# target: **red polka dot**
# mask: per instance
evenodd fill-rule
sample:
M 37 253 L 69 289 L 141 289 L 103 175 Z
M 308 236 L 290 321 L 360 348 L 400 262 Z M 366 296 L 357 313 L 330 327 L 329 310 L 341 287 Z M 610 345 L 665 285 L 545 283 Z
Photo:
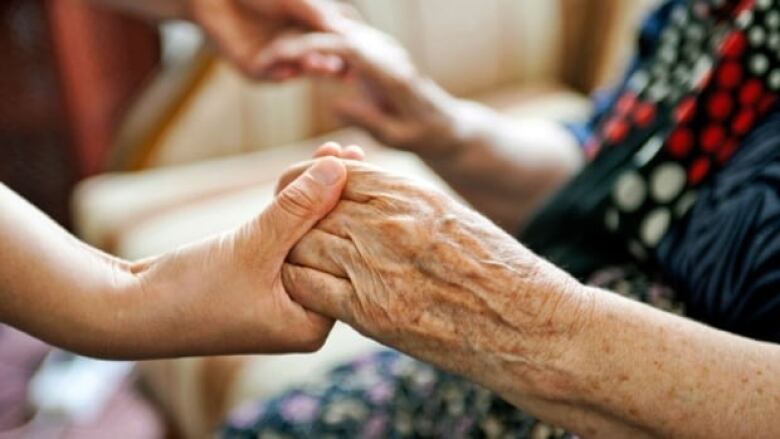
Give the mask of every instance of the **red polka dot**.
M 732 88 L 738 85 L 742 79 L 742 68 L 740 64 L 734 61 L 728 61 L 722 65 L 717 74 L 719 83 L 722 87 L 728 88 Z
M 756 79 L 751 79 L 743 85 L 740 91 L 740 103 L 745 106 L 757 104 L 762 95 L 764 91 L 764 88 L 760 80 Z
M 619 117 L 614 117 L 606 123 L 604 130 L 604 134 L 607 140 L 612 143 L 616 144 L 624 140 L 627 135 L 629 130 L 629 126 L 626 121 Z
M 637 103 L 636 95 L 631 92 L 627 92 L 618 99 L 616 105 L 616 109 L 618 113 L 623 114 L 628 114 Z
M 759 103 L 758 109 L 761 113 L 765 113 L 772 109 L 775 104 L 777 100 L 777 97 L 773 95 L 768 95 L 763 97 Z
M 584 146 L 584 150 L 586 157 L 589 161 L 595 158 L 598 154 L 601 149 L 601 140 L 596 136 L 591 136 Z
M 734 10 L 733 15 L 737 15 L 746 10 L 754 8 L 755 4 L 755 0 L 742 0 L 737 6 Z
M 677 158 L 683 158 L 689 154 L 693 145 L 693 136 L 690 130 L 686 128 L 677 128 L 670 136 L 668 140 L 667 149 L 671 155 Z
M 690 184 L 696 185 L 702 182 L 710 172 L 711 166 L 710 160 L 706 157 L 702 157 L 697 159 L 691 166 L 688 171 L 688 176 Z
M 732 100 L 729 94 L 724 92 L 717 92 L 709 99 L 708 106 L 708 111 L 711 117 L 717 120 L 725 119 L 731 113 L 733 105 Z
M 737 57 L 741 56 L 745 49 L 747 43 L 744 34 L 738 31 L 732 31 L 725 37 L 721 46 L 721 53 L 727 57 Z
M 701 148 L 708 152 L 714 152 L 723 141 L 725 137 L 725 130 L 719 125 L 710 125 L 702 131 L 701 138 Z
M 675 117 L 676 121 L 680 124 L 688 123 L 693 117 L 695 113 L 696 105 L 696 101 L 694 97 L 689 97 L 682 100 L 675 111 Z
M 742 136 L 748 133 L 753 126 L 755 122 L 756 116 L 754 111 L 750 109 L 745 109 L 740 112 L 734 119 L 732 123 L 732 130 L 734 134 Z
M 717 158 L 718 162 L 722 165 L 724 164 L 733 156 L 737 149 L 739 144 L 736 139 L 728 139 L 723 145 L 717 152 Z
M 641 127 L 645 127 L 651 123 L 655 119 L 656 113 L 656 109 L 654 105 L 650 103 L 643 103 L 638 105 L 634 112 L 634 121 Z

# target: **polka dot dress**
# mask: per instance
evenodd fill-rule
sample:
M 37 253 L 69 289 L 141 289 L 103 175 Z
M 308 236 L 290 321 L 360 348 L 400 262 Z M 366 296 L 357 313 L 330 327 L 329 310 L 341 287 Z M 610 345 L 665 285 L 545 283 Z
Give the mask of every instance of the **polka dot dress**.
M 696 201 L 696 189 L 734 156 L 743 139 L 774 106 L 780 91 L 780 0 L 697 0 L 681 4 L 672 12 L 671 22 L 664 30 L 654 56 L 637 70 L 628 80 L 611 112 L 604 117 L 584 150 L 597 160 L 611 149 L 633 145 L 637 152 L 615 181 L 610 199 L 603 206 L 603 224 L 608 230 L 627 238 L 628 251 L 640 260 L 648 259 L 674 222 L 684 216 Z

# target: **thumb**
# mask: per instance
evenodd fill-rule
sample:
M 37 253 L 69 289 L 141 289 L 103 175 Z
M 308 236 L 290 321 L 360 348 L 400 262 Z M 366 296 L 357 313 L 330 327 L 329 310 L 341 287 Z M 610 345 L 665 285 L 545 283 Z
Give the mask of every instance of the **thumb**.
M 270 246 L 273 252 L 277 252 L 282 256 L 286 255 L 292 247 L 324 217 L 335 207 L 339 200 L 346 183 L 347 173 L 345 165 L 338 159 L 331 157 L 327 157 L 316 161 L 302 174 L 280 192 L 272 204 L 259 218 L 259 229 L 265 245 Z

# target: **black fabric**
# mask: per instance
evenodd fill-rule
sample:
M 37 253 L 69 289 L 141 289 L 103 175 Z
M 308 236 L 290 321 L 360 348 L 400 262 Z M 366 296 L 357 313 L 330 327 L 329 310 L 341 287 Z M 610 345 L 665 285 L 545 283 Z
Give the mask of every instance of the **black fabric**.
M 581 280 L 585 280 L 597 270 L 612 266 L 638 263 L 645 274 L 652 277 L 661 276 L 674 287 L 678 297 L 684 301 L 688 315 L 713 326 L 758 339 L 780 342 L 780 208 L 780 115 L 776 106 L 744 137 L 740 138 L 738 152 L 700 185 L 688 187 L 697 194 L 696 203 L 688 213 L 675 219 L 658 246 L 649 254 L 639 258 L 633 246 L 630 255 L 626 247 L 636 237 L 605 228 L 604 208 L 611 198 L 616 182 L 648 139 L 669 132 L 665 123 L 629 134 L 627 138 L 601 151 L 585 169 L 547 203 L 520 235 L 520 239 L 533 250 L 570 272 Z M 653 44 L 640 45 L 639 65 L 654 61 L 646 59 L 657 49 Z M 615 99 L 598 119 L 603 119 L 614 111 Z M 655 31 L 642 34 L 657 35 L 661 25 Z
M 780 114 L 774 114 L 750 135 L 739 152 L 721 172 L 700 193 L 697 203 L 684 221 L 675 226 L 658 247 L 657 258 L 663 272 L 685 302 L 689 316 L 723 329 L 756 338 L 780 343 Z
M 519 237 L 522 242 L 531 249 L 579 279 L 583 281 L 596 270 L 612 265 L 620 265 L 634 259 L 627 254 L 625 242 L 617 236 L 606 231 L 603 226 L 603 218 L 593 214 L 601 211 L 609 196 L 616 180 L 640 147 L 641 143 L 637 143 L 635 148 L 614 148 L 607 154 L 601 154 L 561 190 L 549 200 L 522 232 Z
M 652 275 L 660 274 L 667 280 L 684 302 L 689 316 L 713 326 L 761 340 L 780 342 L 780 113 L 771 116 L 748 137 L 740 151 L 723 170 L 701 189 L 697 202 L 685 219 L 677 223 L 660 244 L 653 265 L 644 265 L 643 271 Z M 601 232 L 600 218 L 591 218 L 594 207 L 619 171 L 622 163 L 631 156 L 631 150 L 620 155 L 612 154 L 600 157 L 550 201 L 521 235 L 521 240 L 532 249 L 583 280 L 596 270 L 634 260 L 624 250 L 624 244 L 613 235 Z

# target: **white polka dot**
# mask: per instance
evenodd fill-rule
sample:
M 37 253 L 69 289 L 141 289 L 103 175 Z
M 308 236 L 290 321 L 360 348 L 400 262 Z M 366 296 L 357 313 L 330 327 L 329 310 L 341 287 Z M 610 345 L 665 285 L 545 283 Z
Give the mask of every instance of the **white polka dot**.
M 659 50 L 659 58 L 663 61 L 668 64 L 673 64 L 676 60 L 677 54 L 675 49 L 667 47 L 665 47 Z
M 623 212 L 632 212 L 638 209 L 645 201 L 647 194 L 647 187 L 641 175 L 633 171 L 628 171 L 619 178 L 615 186 L 613 193 L 613 197 L 616 204 Z
M 765 17 L 765 25 L 771 29 L 776 29 L 780 28 L 780 13 L 776 10 L 772 10 L 767 13 Z
M 631 241 L 628 245 L 628 249 L 631 254 L 635 257 L 640 260 L 647 260 L 647 252 L 641 243 L 635 241 Z
M 769 67 L 769 60 L 765 55 L 761 54 L 754 54 L 750 59 L 750 68 L 751 72 L 757 75 L 764 75 L 767 71 Z
M 697 42 L 702 40 L 704 38 L 705 34 L 704 30 L 702 26 L 697 24 L 692 24 L 687 27 L 686 31 L 686 35 L 689 40 L 692 40 Z
M 656 63 L 652 68 L 652 72 L 654 80 L 651 87 L 656 85 L 660 81 L 666 81 L 668 77 L 669 72 L 670 68 L 662 63 Z
M 753 22 L 753 13 L 751 9 L 747 9 L 740 13 L 736 20 L 736 22 L 740 29 L 747 29 Z
M 671 223 L 671 212 L 666 208 L 658 208 L 646 216 L 640 227 L 640 235 L 642 240 L 645 245 L 651 248 L 655 248 L 660 242 L 668 230 Z
M 770 8 L 772 4 L 772 0 L 757 0 L 756 3 L 757 8 L 761 10 L 766 10 Z
M 628 83 L 628 87 L 636 93 L 642 93 L 648 85 L 650 81 L 649 75 L 644 71 L 639 71 L 634 74 L 630 78 Z
M 685 169 L 679 164 L 672 162 L 668 162 L 657 167 L 653 173 L 650 180 L 650 189 L 652 197 L 659 203 L 667 203 L 671 201 L 681 193 L 684 188 L 687 179 Z
M 690 42 L 692 43 L 686 43 L 682 50 L 682 58 L 687 61 L 692 63 L 701 57 L 704 51 L 700 43 Z
M 712 59 L 708 56 L 703 56 L 698 59 L 694 67 L 693 73 L 691 77 L 692 79 L 692 85 L 696 85 L 701 81 L 708 75 L 711 70 L 713 63 Z
M 755 25 L 748 33 L 748 37 L 749 41 L 752 46 L 760 46 L 764 44 L 766 40 L 766 33 L 764 29 Z
M 634 164 L 638 167 L 642 167 L 655 157 L 661 149 L 663 145 L 663 139 L 659 136 L 653 136 L 646 142 L 635 156 L 634 159 Z
M 650 100 L 654 102 L 660 102 L 666 98 L 669 94 L 670 90 L 669 84 L 665 81 L 659 81 L 651 86 L 648 92 Z
M 610 207 L 606 212 L 605 217 L 605 224 L 608 230 L 612 231 L 616 231 L 619 227 L 620 219 L 618 211 Z
M 673 22 L 680 26 L 684 26 L 687 22 L 689 17 L 688 12 L 685 7 L 677 7 L 672 14 L 672 18 Z
M 776 68 L 771 71 L 768 78 L 768 84 L 770 89 L 775 92 L 780 91 L 780 69 Z
M 673 80 L 676 84 L 681 86 L 688 83 L 691 78 L 691 73 L 689 69 L 682 65 L 680 65 L 674 69 L 673 74 Z
M 685 216 L 690 209 L 694 206 L 697 199 L 697 195 L 695 191 L 689 191 L 684 194 L 677 203 L 675 207 L 675 215 L 679 218 Z
M 776 50 L 780 49 L 780 32 L 774 31 L 773 32 L 769 34 L 769 36 L 767 40 L 767 45 L 770 49 L 775 50 Z
M 679 44 L 680 40 L 680 36 L 679 32 L 676 28 L 672 27 L 667 27 L 663 32 L 661 36 L 661 40 L 664 45 L 671 47 L 675 47 Z
M 670 87 L 670 92 L 666 101 L 668 102 L 672 102 L 673 103 L 679 101 L 679 100 L 683 95 L 685 91 L 683 88 L 679 87 Z

